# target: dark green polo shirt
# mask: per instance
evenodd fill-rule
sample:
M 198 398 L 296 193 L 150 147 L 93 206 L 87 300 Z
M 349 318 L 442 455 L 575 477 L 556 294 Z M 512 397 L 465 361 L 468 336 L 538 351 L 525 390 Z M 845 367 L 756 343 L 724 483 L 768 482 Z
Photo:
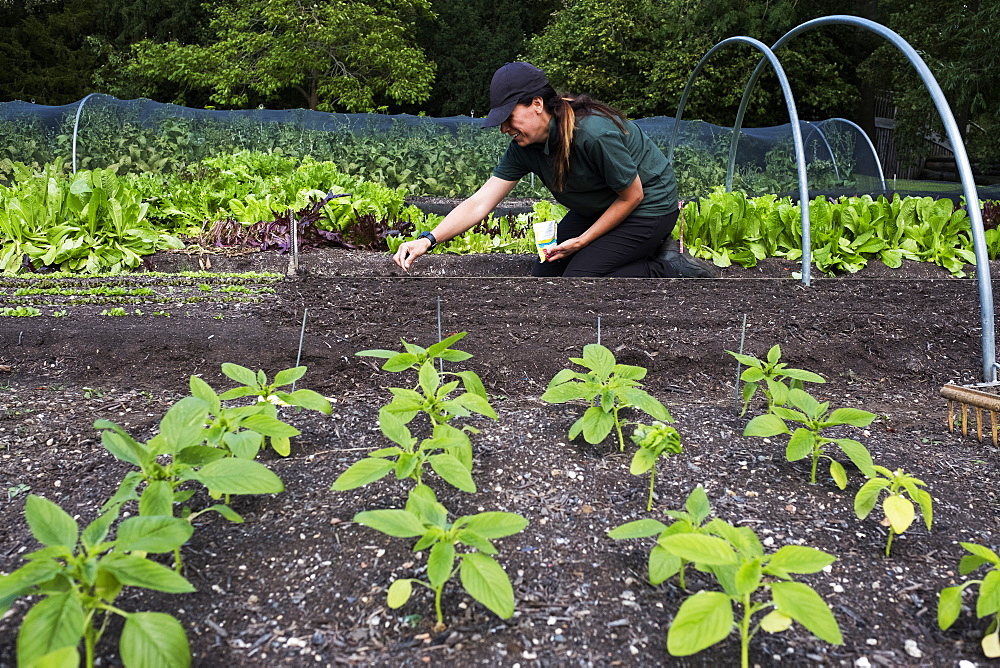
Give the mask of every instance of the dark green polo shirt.
M 628 133 L 623 133 L 611 119 L 601 114 L 592 114 L 578 120 L 574 133 L 570 155 L 569 171 L 564 191 L 552 191 L 555 199 L 571 210 L 584 215 L 599 216 L 618 198 L 617 192 L 625 190 L 638 175 L 643 186 L 644 198 L 632 215 L 651 216 L 672 213 L 678 209 L 676 179 L 671 165 L 664 154 L 637 125 L 630 121 L 624 122 Z M 551 191 L 554 180 L 548 142 L 522 147 L 512 141 L 494 171 L 494 176 L 504 180 L 515 181 L 530 173 L 536 174 Z M 550 124 L 550 138 L 554 128 L 554 119 Z

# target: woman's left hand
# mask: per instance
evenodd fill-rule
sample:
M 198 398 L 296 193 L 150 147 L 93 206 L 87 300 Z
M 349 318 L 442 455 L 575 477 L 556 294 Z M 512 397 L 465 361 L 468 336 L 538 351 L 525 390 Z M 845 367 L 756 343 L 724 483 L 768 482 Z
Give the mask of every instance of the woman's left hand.
M 545 249 L 546 261 L 554 261 L 566 258 L 584 248 L 587 244 L 584 240 L 579 237 L 575 237 L 567 240 L 555 246 Z

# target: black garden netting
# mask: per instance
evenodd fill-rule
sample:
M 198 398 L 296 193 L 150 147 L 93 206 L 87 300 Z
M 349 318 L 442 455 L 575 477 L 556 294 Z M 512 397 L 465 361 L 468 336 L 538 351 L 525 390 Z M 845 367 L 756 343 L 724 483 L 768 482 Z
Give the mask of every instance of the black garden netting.
M 405 189 L 408 195 L 458 197 L 470 195 L 489 175 L 509 140 L 496 130 L 481 130 L 481 119 L 461 116 L 440 118 L 406 115 L 338 114 L 301 110 L 280 111 L 261 109 L 230 111 L 196 109 L 142 99 L 124 101 L 97 93 L 67 106 L 46 106 L 17 101 L 0 103 L 0 179 L 9 178 L 12 162 L 40 165 L 59 161 L 67 169 L 115 168 L 118 172 L 169 172 L 190 168 L 208 157 L 251 151 L 331 161 L 343 172 Z M 811 195 L 892 194 L 894 182 L 885 180 L 873 146 L 858 126 L 841 118 L 799 123 Z M 744 128 L 740 134 L 732 170 L 732 188 L 751 194 L 799 194 L 792 127 L 788 124 L 766 128 Z M 733 129 L 696 121 L 681 121 L 673 157 L 682 199 L 697 198 L 726 185 Z M 635 120 L 665 151 L 669 148 L 675 125 L 674 118 L 656 117 Z M 525 178 L 513 195 L 542 198 L 548 194 L 542 185 Z M 927 193 L 939 196 L 950 190 L 962 194 L 958 183 L 937 185 Z

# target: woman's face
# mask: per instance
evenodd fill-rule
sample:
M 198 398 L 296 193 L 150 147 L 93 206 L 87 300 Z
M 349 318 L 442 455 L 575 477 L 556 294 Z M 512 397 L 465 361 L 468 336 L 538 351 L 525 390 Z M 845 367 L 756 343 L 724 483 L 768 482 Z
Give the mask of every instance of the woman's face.
M 520 146 L 525 146 L 535 143 L 543 143 L 547 140 L 549 132 L 549 122 L 552 116 L 545 109 L 541 97 L 535 97 L 530 105 L 516 105 L 510 117 L 500 125 L 501 131 L 508 135 Z

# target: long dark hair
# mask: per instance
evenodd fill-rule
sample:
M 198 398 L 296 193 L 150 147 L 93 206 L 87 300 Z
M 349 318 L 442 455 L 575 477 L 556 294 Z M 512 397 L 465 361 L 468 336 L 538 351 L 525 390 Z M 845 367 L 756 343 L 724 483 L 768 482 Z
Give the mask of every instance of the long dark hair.
M 598 114 L 606 116 L 614 122 L 623 133 L 628 133 L 624 124 L 627 119 L 622 112 L 585 94 L 574 96 L 558 94 L 551 86 L 547 86 L 540 91 L 521 99 L 517 104 L 530 105 L 535 97 L 542 97 L 544 107 L 556 120 L 554 133 L 548 138 L 552 153 L 554 180 L 552 189 L 559 191 L 564 189 L 569 167 L 569 157 L 577 120 L 588 115 Z

